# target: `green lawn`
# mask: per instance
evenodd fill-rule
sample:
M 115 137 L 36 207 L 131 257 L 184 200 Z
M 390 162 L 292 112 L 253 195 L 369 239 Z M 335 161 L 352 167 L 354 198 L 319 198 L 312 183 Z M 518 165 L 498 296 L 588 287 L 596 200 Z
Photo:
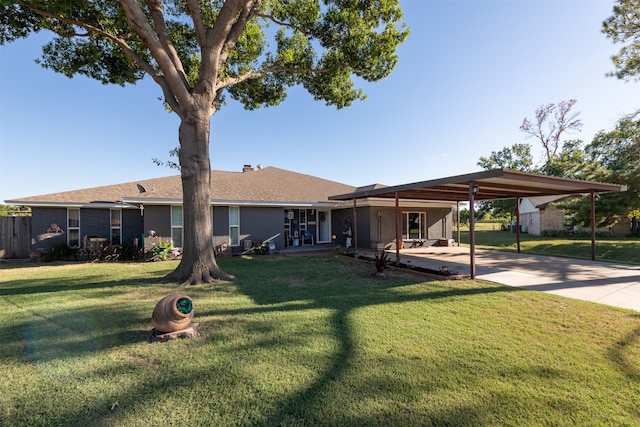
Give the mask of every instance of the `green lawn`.
M 419 426 L 597 425 L 636 426 L 640 421 L 640 313 L 479 281 L 428 281 L 408 273 L 392 272 L 387 279 L 375 278 L 372 265 L 334 256 L 298 258 L 264 256 L 251 259 L 221 259 L 221 267 L 240 278 L 235 282 L 185 288 L 155 281 L 176 266 L 175 262 L 147 263 L 76 263 L 61 265 L 0 266 L 0 425 L 5 426 L 237 426 Z M 194 298 L 195 320 L 201 323 L 202 337 L 148 345 L 151 312 L 158 300 L 177 289 Z
M 591 239 L 555 239 L 521 233 L 520 236 L 522 252 L 534 254 L 566 257 L 584 259 L 591 259 Z M 617 238 L 596 238 L 596 260 L 619 262 L 633 264 L 640 264 L 640 238 L 631 238 L 623 237 Z M 476 248 L 517 251 L 516 234 L 506 231 L 476 230 Z M 461 231 L 461 244 L 469 244 L 469 231 Z M 454 230 L 454 237 L 457 235 Z

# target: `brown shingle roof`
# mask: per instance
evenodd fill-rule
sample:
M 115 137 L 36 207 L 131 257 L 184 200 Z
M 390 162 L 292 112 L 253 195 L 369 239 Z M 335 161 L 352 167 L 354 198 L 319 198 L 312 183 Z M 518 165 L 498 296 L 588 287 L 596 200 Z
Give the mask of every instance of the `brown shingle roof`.
M 355 191 L 355 187 L 307 175 L 272 167 L 266 167 L 248 172 L 211 171 L 211 196 L 214 201 L 234 201 L 268 203 L 309 203 L 328 202 L 329 196 Z M 179 201 L 183 198 L 180 175 L 165 177 L 71 191 L 28 197 L 6 201 L 12 204 L 28 205 L 33 204 L 83 204 L 101 202 L 113 203 L 123 201 L 133 202 L 148 201 L 160 202 Z M 146 191 L 140 192 L 138 185 L 142 186 Z

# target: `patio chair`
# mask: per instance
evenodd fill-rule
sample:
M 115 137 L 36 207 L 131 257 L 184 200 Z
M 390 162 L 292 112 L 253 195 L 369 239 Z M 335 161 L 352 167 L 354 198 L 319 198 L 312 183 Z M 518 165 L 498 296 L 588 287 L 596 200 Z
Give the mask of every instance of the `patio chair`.
M 315 245 L 314 241 L 314 237 L 312 233 L 308 230 L 304 230 L 303 232 L 302 230 L 302 237 L 301 241 L 302 245 L 304 245 L 306 241 L 311 241 L 311 246 Z

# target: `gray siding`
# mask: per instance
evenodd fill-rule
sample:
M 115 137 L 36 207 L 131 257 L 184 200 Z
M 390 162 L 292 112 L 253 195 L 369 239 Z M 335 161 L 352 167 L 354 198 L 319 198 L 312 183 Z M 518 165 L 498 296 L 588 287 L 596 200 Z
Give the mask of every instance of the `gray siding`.
M 377 244 L 385 245 L 395 240 L 396 226 L 396 212 L 394 207 L 363 207 L 357 209 L 357 248 L 375 248 Z M 425 212 L 427 217 L 427 239 L 451 238 L 453 230 L 452 213 L 450 209 L 442 208 L 435 209 L 405 208 L 400 207 L 400 212 Z M 346 236 L 343 232 L 343 226 L 346 217 L 352 222 L 353 208 L 336 209 L 332 213 L 332 233 L 337 237 L 336 244 L 344 247 L 346 243 Z
M 67 239 L 66 231 L 67 225 L 67 212 L 66 208 L 48 208 L 32 207 L 32 229 L 31 250 L 48 250 L 61 243 L 66 243 Z M 59 235 L 46 234 L 49 227 L 55 223 L 65 232 Z
M 40 249 L 48 250 L 58 244 L 67 242 L 67 208 L 43 208 L 33 207 L 32 212 L 32 250 Z M 110 224 L 110 209 L 94 209 L 82 208 L 80 212 L 80 241 L 84 236 L 93 237 L 110 238 L 111 231 Z M 143 218 L 138 210 L 128 209 L 122 209 L 122 244 L 131 246 L 135 237 L 140 237 L 143 232 Z M 65 232 L 57 235 L 48 234 L 47 229 L 55 223 Z M 145 208 L 145 218 L 148 212 Z
M 277 249 L 284 249 L 284 208 L 248 207 L 240 207 L 240 250 L 243 250 L 243 239 L 251 240 L 256 239 L 261 240 L 265 240 L 277 234 L 281 234 L 273 240 Z
M 110 209 L 80 209 L 80 239 L 81 243 L 84 236 L 105 238 L 109 240 L 110 238 Z
M 150 230 L 154 230 L 156 235 L 159 236 L 169 238 L 171 237 L 171 207 L 167 205 L 158 206 L 150 205 L 145 205 L 144 214 L 144 227 L 143 232 L 147 237 Z
M 140 239 L 144 233 L 144 217 L 140 215 L 140 211 L 135 209 L 122 209 L 122 244 L 128 246 L 133 246 L 134 239 L 137 238 L 141 241 Z
M 229 243 L 229 208 L 226 206 L 216 206 L 212 208 L 213 238 L 214 242 L 214 246 L 216 246 Z M 242 226 L 242 215 L 240 220 Z
M 452 214 L 451 210 L 437 209 L 427 211 L 428 232 L 427 230 L 428 239 L 440 239 L 444 238 L 449 239 L 452 237 Z

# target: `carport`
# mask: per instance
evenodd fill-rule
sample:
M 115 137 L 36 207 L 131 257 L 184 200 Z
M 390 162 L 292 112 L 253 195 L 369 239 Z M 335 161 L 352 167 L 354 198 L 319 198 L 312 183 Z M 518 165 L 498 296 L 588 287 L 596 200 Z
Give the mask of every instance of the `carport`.
M 344 201 L 353 200 L 354 218 L 358 199 L 374 198 L 395 199 L 395 237 L 397 243 L 401 238 L 399 200 L 418 201 L 430 200 L 456 202 L 458 207 L 460 202 L 469 202 L 470 250 L 470 277 L 475 279 L 475 230 L 474 205 L 475 201 L 506 199 L 516 199 L 516 231 L 517 249 L 520 253 L 520 227 L 519 208 L 520 200 L 525 197 L 557 195 L 590 194 L 591 200 L 591 243 L 592 261 L 596 256 L 595 231 L 595 202 L 597 193 L 625 191 L 627 186 L 555 177 L 503 169 L 495 169 L 486 171 L 394 186 L 362 190 L 347 194 L 332 196 L 329 200 Z M 459 216 L 459 208 L 457 220 L 458 246 L 460 241 Z M 356 231 L 354 235 L 354 249 L 358 247 Z M 399 248 L 396 244 L 396 259 L 399 259 Z M 357 230 L 356 223 L 353 229 Z

